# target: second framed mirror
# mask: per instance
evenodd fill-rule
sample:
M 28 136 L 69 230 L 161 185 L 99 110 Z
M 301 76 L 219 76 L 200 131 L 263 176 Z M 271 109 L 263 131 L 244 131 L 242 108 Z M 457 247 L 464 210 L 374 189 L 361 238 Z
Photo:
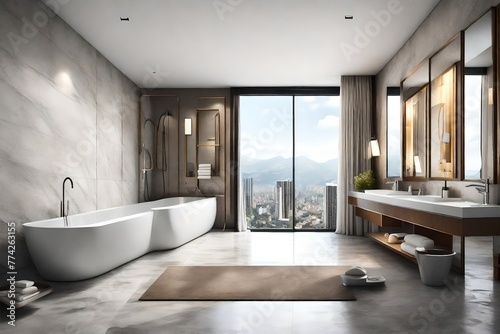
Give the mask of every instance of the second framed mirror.
M 458 175 L 459 148 L 457 138 L 462 137 L 458 132 L 461 128 L 459 122 L 460 122 L 459 109 L 461 94 L 457 94 L 461 89 L 462 80 L 460 75 L 461 71 L 461 37 L 457 36 L 430 59 L 430 93 L 429 134 L 430 151 L 429 160 L 429 177 L 439 179 L 456 179 Z
M 403 103 L 402 127 L 403 133 L 403 180 L 419 180 L 427 178 L 427 147 L 426 143 L 427 133 L 428 88 L 429 63 L 427 59 L 401 83 L 401 96 Z

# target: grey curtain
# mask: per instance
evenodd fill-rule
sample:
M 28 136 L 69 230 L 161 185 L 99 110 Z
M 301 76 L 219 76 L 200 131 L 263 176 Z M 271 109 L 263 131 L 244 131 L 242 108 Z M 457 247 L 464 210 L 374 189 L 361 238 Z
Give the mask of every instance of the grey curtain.
M 235 224 L 234 228 L 235 232 L 242 232 L 247 231 L 247 224 L 245 208 L 245 197 L 243 193 L 243 182 L 239 167 L 239 143 L 238 139 L 239 135 L 239 94 L 237 90 L 233 89 L 231 91 L 232 102 L 231 104 L 234 111 L 231 117 L 231 150 L 230 154 L 231 166 L 231 178 L 232 182 L 231 191 L 231 206 Z
M 237 190 L 239 191 L 238 195 L 239 201 L 237 225 L 234 231 L 241 232 L 247 231 L 248 227 L 247 225 L 246 210 L 246 197 L 244 193 L 243 179 L 241 173 L 239 173 L 238 180 L 239 189 Z
M 353 190 L 353 177 L 359 173 L 367 171 L 371 168 L 371 155 L 369 145 L 372 129 L 373 87 L 373 77 L 369 76 L 341 76 L 341 106 L 340 125 L 339 148 L 339 160 L 337 210 L 337 224 L 336 233 L 350 235 L 361 235 L 372 228 L 370 223 L 365 223 L 359 218 L 354 216 L 352 208 L 348 204 L 347 199 L 349 191 Z

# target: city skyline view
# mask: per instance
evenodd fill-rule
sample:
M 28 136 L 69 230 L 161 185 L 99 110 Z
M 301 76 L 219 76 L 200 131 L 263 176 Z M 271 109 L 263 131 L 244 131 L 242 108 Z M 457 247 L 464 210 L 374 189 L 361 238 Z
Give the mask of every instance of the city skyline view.
M 246 214 L 247 224 L 250 229 L 336 229 L 331 221 L 328 227 L 325 221 L 328 216 L 332 222 L 333 212 L 336 208 L 336 190 L 334 201 L 331 190 L 328 194 L 326 185 L 337 182 L 338 166 L 338 136 L 340 109 L 340 96 L 240 96 L 240 163 L 240 170 L 243 181 L 243 199 Z M 295 174 L 291 174 L 295 165 Z

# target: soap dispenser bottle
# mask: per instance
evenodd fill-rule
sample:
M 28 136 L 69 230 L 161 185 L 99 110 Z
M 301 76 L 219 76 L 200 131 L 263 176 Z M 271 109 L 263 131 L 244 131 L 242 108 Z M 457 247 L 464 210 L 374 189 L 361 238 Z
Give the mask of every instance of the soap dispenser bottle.
M 448 198 L 449 194 L 449 188 L 447 186 L 447 182 L 445 179 L 445 183 L 443 188 L 442 186 L 442 192 L 441 197 L 444 198 Z

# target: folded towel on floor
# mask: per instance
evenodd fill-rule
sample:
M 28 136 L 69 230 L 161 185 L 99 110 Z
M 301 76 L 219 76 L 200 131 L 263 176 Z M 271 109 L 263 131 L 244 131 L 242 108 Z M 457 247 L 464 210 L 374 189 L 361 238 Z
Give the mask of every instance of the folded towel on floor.
M 415 234 L 409 234 L 404 237 L 404 242 L 414 247 L 434 248 L 434 242 L 433 240 L 421 235 Z
M 24 280 L 20 280 L 15 282 L 15 286 L 20 288 L 24 288 L 29 287 L 34 285 L 34 281 Z
M 31 287 L 21 288 L 16 287 L 15 289 L 15 293 L 17 294 L 26 295 L 31 294 L 37 291 L 38 291 L 38 287 L 34 286 L 29 286 Z
M 410 255 L 415 256 L 415 249 L 416 247 L 410 245 L 405 242 L 404 242 L 402 243 L 401 244 L 401 250 Z
M 41 292 L 39 291 L 35 291 L 37 292 L 27 295 L 16 294 L 15 297 L 16 301 L 20 301 L 18 302 L 24 301 L 35 296 Z

